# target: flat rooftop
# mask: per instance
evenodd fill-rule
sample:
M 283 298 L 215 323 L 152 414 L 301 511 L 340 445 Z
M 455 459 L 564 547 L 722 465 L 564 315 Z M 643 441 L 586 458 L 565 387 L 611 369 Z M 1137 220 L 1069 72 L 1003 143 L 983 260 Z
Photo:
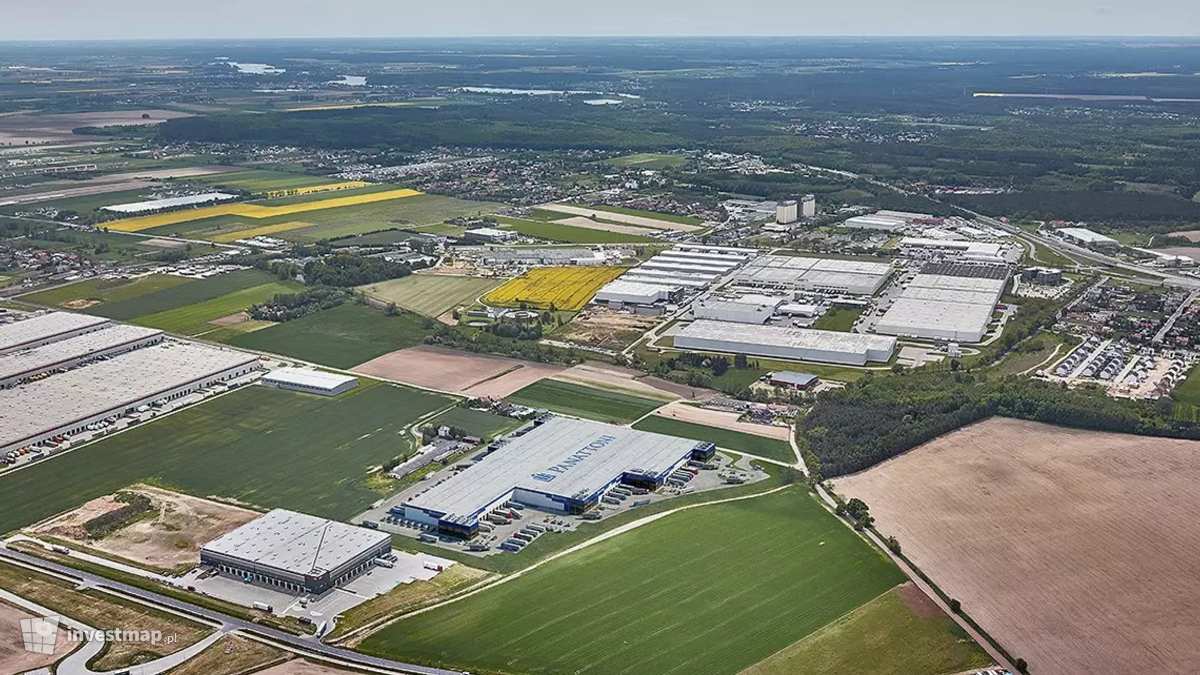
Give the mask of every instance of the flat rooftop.
M 97 326 L 108 323 L 109 319 L 89 315 L 60 312 L 51 312 L 11 323 L 0 324 L 0 352 L 12 351 L 33 343 L 46 340 L 75 331 Z
M 943 332 L 954 332 L 966 338 L 985 332 L 991 321 L 993 309 L 992 304 L 984 304 L 939 300 L 919 299 L 905 296 L 898 299 L 878 321 L 877 331 L 901 334 L 920 334 L 924 331 L 935 330 Z
M 443 518 L 472 518 L 481 515 L 482 510 L 513 489 L 518 488 L 570 498 L 585 499 L 602 489 L 625 472 L 636 472 L 658 476 L 673 466 L 700 442 L 596 422 L 553 416 L 544 424 L 533 429 L 523 436 L 510 438 L 509 442 L 474 465 L 409 501 L 408 505 L 443 514 Z
M 225 201 L 235 199 L 236 195 L 227 193 L 215 192 L 187 196 L 105 206 L 101 210 L 123 213 L 140 213 L 184 206 L 188 206 L 220 201 Z
M 881 284 L 892 271 L 891 263 L 793 256 L 768 255 L 752 262 L 734 278 L 738 283 L 787 286 L 807 285 L 824 287 L 871 288 Z
M 250 561 L 259 565 L 296 574 L 315 576 L 335 569 L 385 542 L 391 542 L 389 534 L 282 509 L 276 509 L 202 546 L 204 551 Z
M 257 363 L 257 357 L 242 352 L 184 342 L 167 341 L 60 374 L 0 391 L 0 447 L 5 447 L 74 423 L 121 409 L 131 402 L 155 397 L 182 385 L 244 365 Z
M 709 320 L 696 320 L 676 334 L 676 338 L 683 337 L 725 341 L 731 343 L 765 345 L 780 347 L 858 353 L 865 353 L 869 350 L 892 350 L 897 342 L 894 337 L 778 326 L 765 326 Z
M 51 370 L 67 362 L 135 342 L 163 335 L 163 331 L 144 327 L 120 324 L 115 324 L 110 327 L 94 332 L 81 335 L 35 348 L 0 354 L 0 380 L 23 376 L 27 373 L 34 374 Z
M 357 381 L 357 377 L 303 368 L 290 368 L 280 368 L 263 375 L 262 381 L 299 385 L 311 387 L 332 389 L 353 381 Z

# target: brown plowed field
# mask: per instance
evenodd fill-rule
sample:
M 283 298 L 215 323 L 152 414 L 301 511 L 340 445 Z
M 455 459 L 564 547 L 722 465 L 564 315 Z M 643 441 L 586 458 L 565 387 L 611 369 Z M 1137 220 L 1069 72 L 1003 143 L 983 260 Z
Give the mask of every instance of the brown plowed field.
M 389 353 L 355 367 L 354 372 L 430 389 L 479 396 L 504 397 L 531 383 L 562 371 L 562 367 L 523 361 L 509 358 L 469 353 L 435 346 L 418 346 Z
M 1200 662 L 1200 448 L 1200 442 L 1082 431 L 995 417 L 947 435 L 867 471 L 837 481 L 837 492 L 866 501 L 882 533 L 896 536 L 908 556 L 1016 657 L 1028 659 L 1031 675 L 1157 675 L 1195 673 Z

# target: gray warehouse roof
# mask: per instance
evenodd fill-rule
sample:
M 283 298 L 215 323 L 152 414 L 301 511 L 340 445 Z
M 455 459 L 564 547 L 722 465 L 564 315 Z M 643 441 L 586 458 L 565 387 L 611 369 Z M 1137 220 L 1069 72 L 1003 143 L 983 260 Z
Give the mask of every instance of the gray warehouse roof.
M 49 313 L 7 324 L 0 324 L 0 352 L 18 349 L 25 345 L 55 337 L 66 333 L 104 324 L 110 321 L 105 318 L 79 314 L 60 312 Z
M 301 575 L 318 575 L 336 568 L 391 539 L 389 534 L 282 509 L 276 509 L 210 542 L 203 547 L 204 551 L 249 561 L 256 564 Z
M 467 517 L 478 516 L 481 510 L 516 487 L 558 496 L 584 498 L 603 488 L 623 473 L 639 470 L 657 476 L 690 453 L 699 441 L 634 430 L 630 428 L 562 417 L 555 417 L 523 436 L 515 437 L 480 462 L 410 500 L 409 505 L 451 516 Z
M 705 320 L 699 320 L 692 323 L 676 334 L 676 341 L 681 337 L 724 341 L 732 343 L 766 345 L 789 348 L 821 350 L 864 354 L 869 350 L 893 350 L 897 339 L 892 337 L 779 326 L 764 326 Z
M 117 324 L 105 329 L 81 335 L 35 348 L 0 354 L 0 381 L 30 373 L 43 372 L 60 364 L 159 335 L 164 331 L 137 326 Z

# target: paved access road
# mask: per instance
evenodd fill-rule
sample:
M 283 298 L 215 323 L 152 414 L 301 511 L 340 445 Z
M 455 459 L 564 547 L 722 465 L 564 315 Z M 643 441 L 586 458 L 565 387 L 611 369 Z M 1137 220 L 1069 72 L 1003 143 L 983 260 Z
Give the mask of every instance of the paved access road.
M 254 634 L 297 651 L 319 655 L 351 665 L 363 666 L 368 668 L 413 675 L 463 675 L 460 671 L 441 669 L 394 661 L 324 644 L 312 637 L 301 637 L 139 588 L 8 549 L 0 548 L 0 558 L 5 558 L 61 575 L 82 580 L 88 587 L 112 590 L 147 602 L 206 619 L 217 624 L 223 624 L 228 631 L 241 631 Z

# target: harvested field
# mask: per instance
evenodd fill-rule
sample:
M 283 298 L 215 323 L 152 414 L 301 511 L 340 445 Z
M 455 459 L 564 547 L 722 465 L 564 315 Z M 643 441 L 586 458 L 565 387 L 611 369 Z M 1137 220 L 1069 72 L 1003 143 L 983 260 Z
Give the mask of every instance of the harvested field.
M 787 441 L 790 434 L 789 427 L 774 426 L 738 421 L 739 414 L 730 412 L 700 408 L 682 403 L 677 402 L 670 404 L 659 410 L 655 414 L 665 417 L 703 425 L 726 429 L 763 437 Z
M 556 224 L 594 230 L 641 236 L 652 236 L 658 233 L 655 229 L 602 222 L 582 216 L 574 216 L 553 222 Z
M 244 311 L 210 320 L 208 323 L 216 326 L 232 326 L 244 323 L 250 319 L 248 312 Z
M 0 602 L 0 671 L 7 673 L 21 673 L 38 668 L 51 665 L 58 658 L 53 654 L 41 654 L 29 652 L 24 649 L 20 620 L 38 618 L 22 609 Z M 60 657 L 68 652 L 66 636 L 65 631 L 59 631 L 53 651 Z
M 109 140 L 96 136 L 83 136 L 71 133 L 73 129 L 87 126 L 98 127 L 124 125 L 148 125 L 159 124 L 169 119 L 193 116 L 188 113 L 176 111 L 147 109 L 149 110 L 127 110 L 103 112 L 85 112 L 61 114 L 20 114 L 0 116 L 0 144 L 22 145 L 26 143 L 59 143 L 95 139 Z M 143 120 L 143 114 L 150 116 Z
M 292 654 L 240 635 L 227 635 L 187 662 L 170 671 L 171 675 L 240 675 L 252 672 L 264 666 L 285 661 L 291 658 Z
M 274 235 L 284 232 L 309 227 L 313 224 L 303 221 L 291 221 L 258 227 L 250 227 L 242 229 L 236 229 L 207 236 L 210 240 L 223 243 L 265 235 Z
M 640 227 L 661 230 L 672 230 L 688 232 L 703 229 L 699 226 L 681 223 L 668 220 L 598 209 L 559 204 L 544 204 L 537 208 L 583 217 L 587 219 L 593 217 Z M 561 221 L 568 224 L 576 224 L 568 221 Z
M 641 381 L 645 374 L 641 372 L 598 362 L 587 362 L 567 369 L 555 375 L 552 379 L 608 389 L 614 389 L 649 397 L 673 400 L 679 398 L 675 394 L 652 386 Z
M 503 279 L 418 273 L 399 278 L 359 287 L 365 293 L 386 302 L 394 302 L 397 306 L 429 316 L 437 317 L 463 305 L 473 304 L 478 297 L 503 283 Z
M 120 507 L 111 495 L 90 500 L 79 508 L 44 521 L 29 529 L 32 534 L 59 538 L 149 567 L 167 569 L 198 564 L 200 546 L 260 516 L 257 512 L 187 495 L 138 484 L 130 490 L 148 495 L 159 512 L 157 517 L 139 520 L 99 540 L 90 539 L 82 525 L 92 518 Z
M 865 472 L 836 481 L 841 494 L 866 501 L 882 533 L 896 536 L 908 556 L 1014 656 L 1027 659 L 1032 675 L 1192 673 L 1200 654 L 1195 608 L 1200 605 L 1200 471 L 1200 442 L 1063 429 L 1038 423 L 993 418 L 942 437 Z
M 463 392 L 469 396 L 478 397 L 503 398 L 507 397 L 531 384 L 538 382 L 562 371 L 563 367 L 554 365 L 526 362 L 519 368 L 508 372 L 498 377 L 480 383 Z
M 1194 259 L 1200 258 L 1200 247 L 1173 247 L 1169 248 L 1159 248 L 1153 249 L 1157 252 L 1169 255 L 1184 256 L 1192 257 Z
M 563 368 L 502 357 L 476 354 L 439 347 L 423 345 L 391 352 L 353 368 L 354 372 L 396 381 L 415 386 L 463 394 L 477 385 L 496 383 L 505 374 L 526 371 L 536 374 L 535 381 L 558 372 Z M 472 395 L 494 395 L 473 392 Z

